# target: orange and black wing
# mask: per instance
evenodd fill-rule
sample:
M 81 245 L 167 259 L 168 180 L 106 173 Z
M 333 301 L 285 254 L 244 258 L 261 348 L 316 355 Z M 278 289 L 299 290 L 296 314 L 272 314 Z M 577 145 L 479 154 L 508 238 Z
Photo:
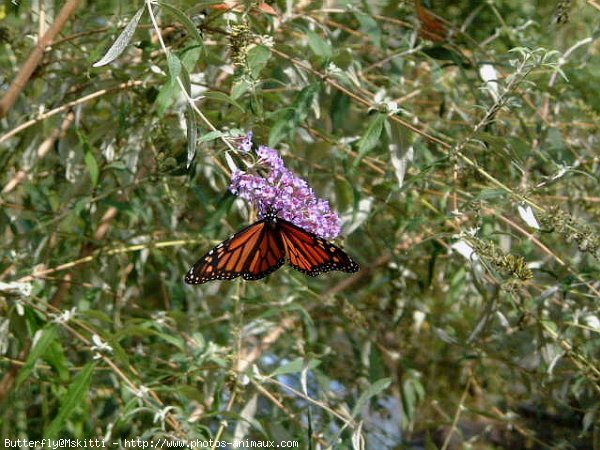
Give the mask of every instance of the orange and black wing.
M 291 266 L 297 270 L 311 276 L 316 276 L 321 273 L 335 270 L 352 273 L 359 271 L 359 265 L 348 256 L 342 249 L 331 243 L 289 222 L 282 219 L 278 219 L 278 227 L 280 231 L 281 239 L 284 245 L 287 258 Z
M 276 270 L 284 264 L 284 251 L 278 233 L 263 219 L 240 231 L 214 248 L 192 266 L 185 277 L 185 282 L 189 284 L 200 284 L 214 280 L 229 280 L 241 276 L 247 280 L 256 280 L 264 277 Z

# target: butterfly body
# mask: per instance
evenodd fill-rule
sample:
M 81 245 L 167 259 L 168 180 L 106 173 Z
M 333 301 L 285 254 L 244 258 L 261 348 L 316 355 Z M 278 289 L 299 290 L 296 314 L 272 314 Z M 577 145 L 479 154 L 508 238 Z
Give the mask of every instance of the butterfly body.
M 200 284 L 214 280 L 230 280 L 240 276 L 247 280 L 257 280 L 263 278 L 277 270 L 287 261 L 293 268 L 310 276 L 316 276 L 321 273 L 336 270 L 347 272 L 356 272 L 360 267 L 340 248 L 292 223 L 278 217 L 274 211 L 269 211 L 265 217 L 238 232 L 211 250 L 191 267 L 185 278 L 187 284 Z

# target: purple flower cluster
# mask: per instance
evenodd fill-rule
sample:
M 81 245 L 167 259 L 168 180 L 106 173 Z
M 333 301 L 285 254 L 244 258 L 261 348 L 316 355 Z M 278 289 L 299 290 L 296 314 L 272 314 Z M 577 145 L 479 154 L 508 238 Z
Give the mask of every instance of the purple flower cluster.
M 274 149 L 261 145 L 256 152 L 259 157 L 258 164 L 267 170 L 266 177 L 237 170 L 232 175 L 231 183 L 229 188 L 231 192 L 251 202 L 258 208 L 260 217 L 264 217 L 270 209 L 274 209 L 278 216 L 306 230 L 326 239 L 332 239 L 338 236 L 341 230 L 341 221 L 338 215 L 332 211 L 327 200 L 319 199 L 306 181 L 300 178 L 290 170 L 286 168 L 281 157 Z M 251 145 L 252 136 L 250 132 L 247 137 L 240 145 L 240 150 L 247 152 Z

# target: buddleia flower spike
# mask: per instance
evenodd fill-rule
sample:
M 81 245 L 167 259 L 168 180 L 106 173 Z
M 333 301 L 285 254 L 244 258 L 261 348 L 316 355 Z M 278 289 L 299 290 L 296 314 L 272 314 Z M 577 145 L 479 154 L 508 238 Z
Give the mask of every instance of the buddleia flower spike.
M 199 284 L 214 280 L 228 280 L 239 277 L 249 280 L 261 279 L 278 269 L 287 261 L 295 269 L 310 276 L 315 276 L 321 273 L 335 270 L 352 273 L 359 270 L 359 265 L 348 256 L 342 249 L 327 241 L 338 236 L 341 230 L 341 221 L 338 215 L 332 211 L 327 201 L 317 197 L 306 181 L 300 178 L 285 166 L 281 157 L 274 149 L 261 145 L 256 151 L 259 166 L 266 171 L 266 176 L 236 170 L 232 175 L 230 191 L 257 206 L 260 220 L 238 232 L 212 249 L 190 268 L 184 280 L 189 284 Z M 250 152 L 252 135 L 250 134 L 239 145 L 242 152 Z

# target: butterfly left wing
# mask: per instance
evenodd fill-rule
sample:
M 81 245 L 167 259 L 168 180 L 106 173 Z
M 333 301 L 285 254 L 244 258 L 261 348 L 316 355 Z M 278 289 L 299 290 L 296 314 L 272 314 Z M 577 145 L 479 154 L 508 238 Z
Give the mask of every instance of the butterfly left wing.
M 283 249 L 278 236 L 264 219 L 249 226 L 235 234 L 214 248 L 192 266 L 185 278 L 185 282 L 189 284 L 200 284 L 214 280 L 229 280 L 241 276 L 247 280 L 256 280 L 264 277 L 273 272 L 283 265 L 284 261 Z
M 297 270 L 311 276 L 316 276 L 321 273 L 336 270 L 351 273 L 359 271 L 359 265 L 348 256 L 342 249 L 331 243 L 289 222 L 282 219 L 278 219 L 278 226 L 287 257 L 291 266 Z

